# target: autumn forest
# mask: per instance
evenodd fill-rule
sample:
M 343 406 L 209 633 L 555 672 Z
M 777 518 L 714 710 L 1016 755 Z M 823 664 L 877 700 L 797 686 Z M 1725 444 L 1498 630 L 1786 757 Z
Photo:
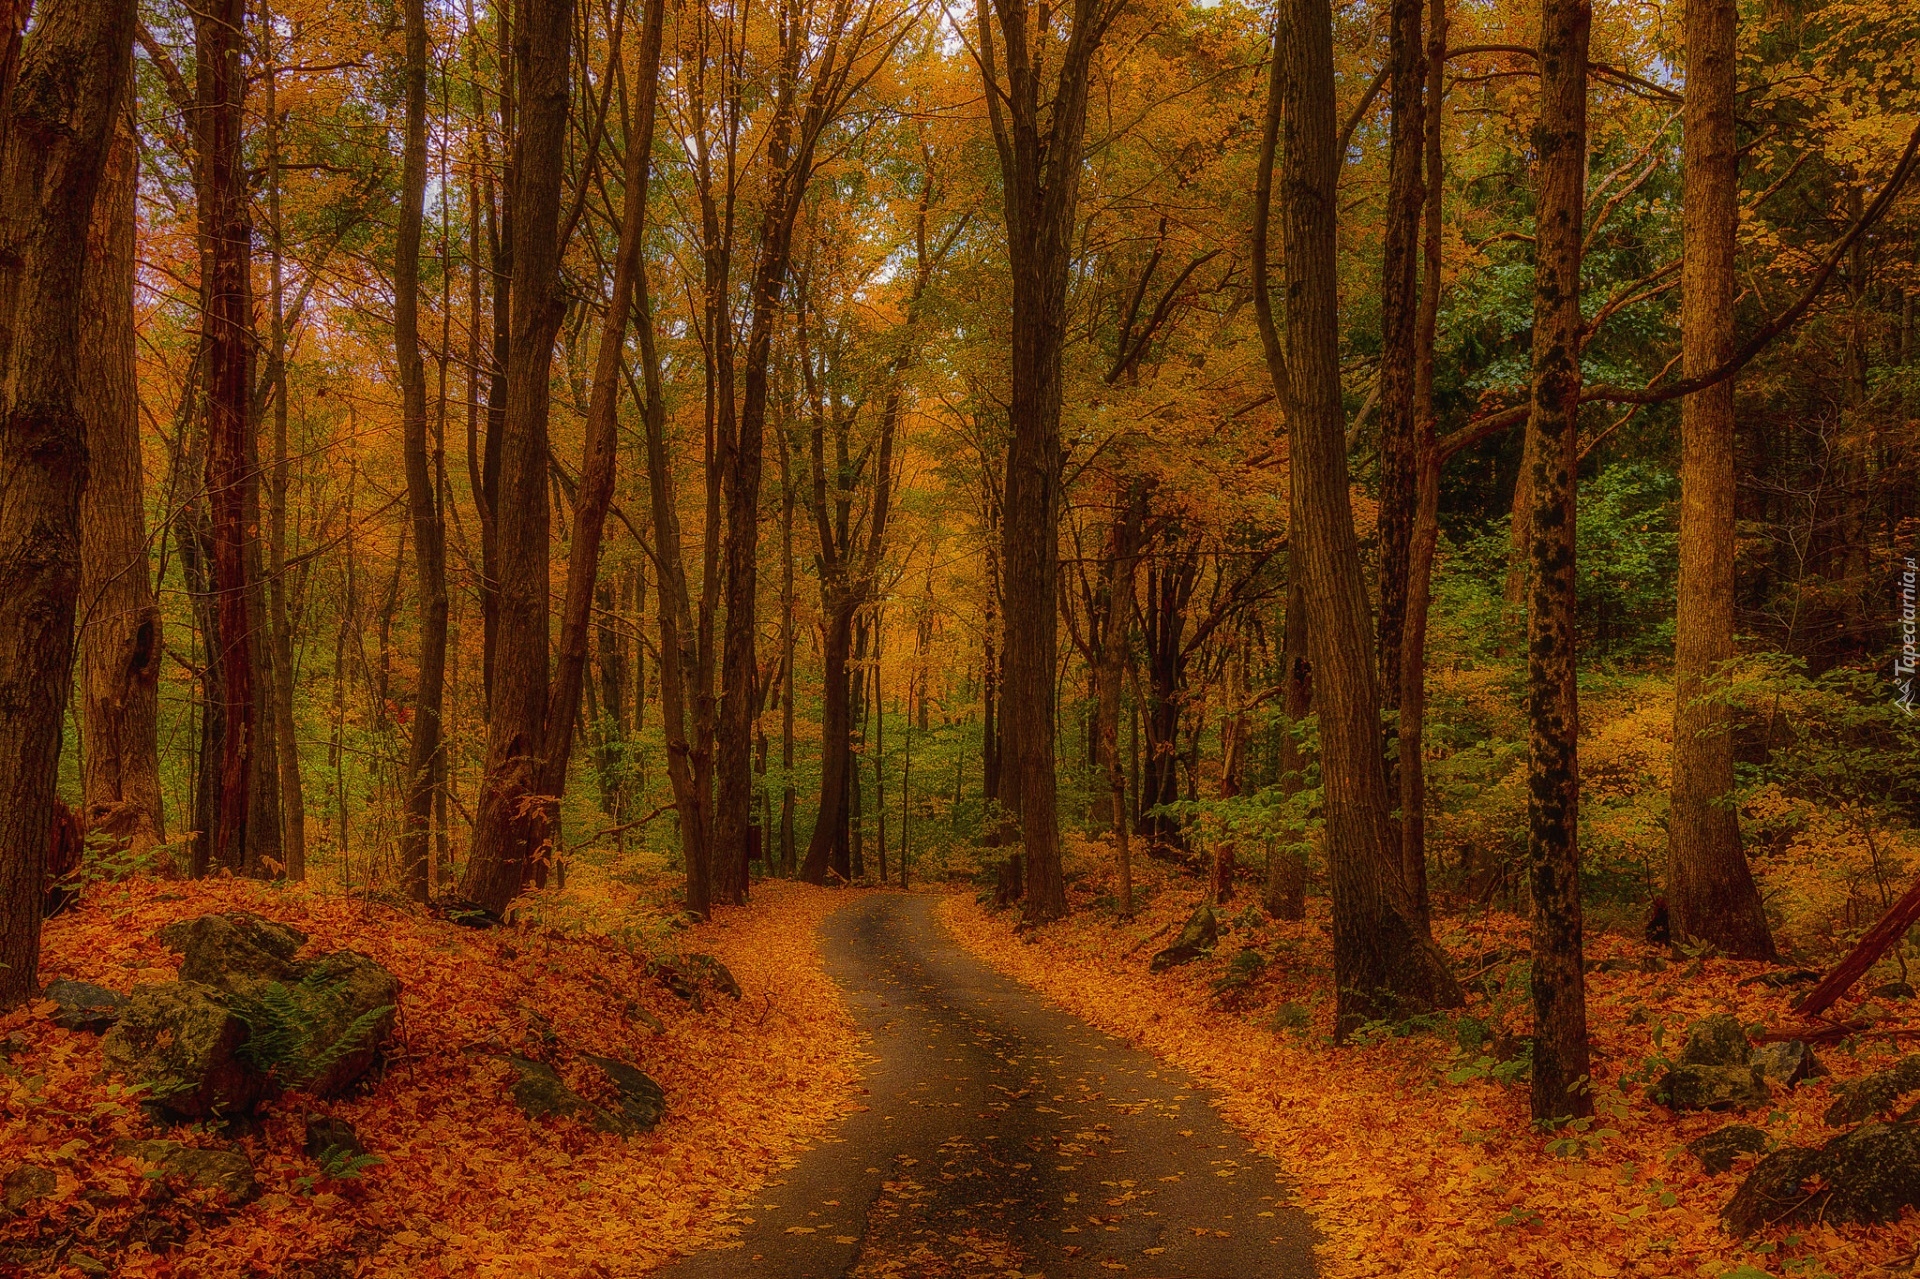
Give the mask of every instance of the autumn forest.
M 0 1179 L 0 1271 L 38 1274 L 1079 1275 L 1904 1274 L 1920 1247 L 1920 941 L 1920 731 L 1915 610 L 1920 498 L 1920 11 L 1900 0 L 970 0 L 0 0 Z M 927 1087 L 981 1126 L 907 1132 Z

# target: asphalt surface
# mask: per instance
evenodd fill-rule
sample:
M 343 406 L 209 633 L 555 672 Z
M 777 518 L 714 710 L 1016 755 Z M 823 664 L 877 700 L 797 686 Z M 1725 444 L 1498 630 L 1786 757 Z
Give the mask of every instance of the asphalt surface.
M 871 1052 L 864 1109 L 842 1121 L 792 1169 L 741 1206 L 739 1243 L 685 1259 L 663 1273 L 670 1279 L 942 1279 L 983 1276 L 1059 1279 L 1275 1279 L 1314 1275 L 1311 1224 L 1290 1202 L 1279 1169 L 1221 1122 L 1206 1093 L 1183 1073 L 1077 1020 L 967 955 L 933 916 L 933 896 L 869 895 L 828 918 L 821 936 L 828 970 L 843 988 Z

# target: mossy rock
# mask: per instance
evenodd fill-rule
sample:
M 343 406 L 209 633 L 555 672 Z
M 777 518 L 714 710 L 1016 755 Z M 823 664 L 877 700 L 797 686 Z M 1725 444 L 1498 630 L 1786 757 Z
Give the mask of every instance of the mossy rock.
M 1218 919 L 1211 905 L 1203 904 L 1192 914 L 1174 943 L 1155 954 L 1150 961 L 1149 970 L 1156 973 L 1190 962 L 1204 954 L 1210 953 L 1217 941 L 1219 933 Z
M 156 935 L 162 943 L 183 953 L 180 977 L 230 991 L 241 991 L 256 983 L 298 981 L 302 969 L 295 957 L 306 942 L 306 935 L 291 926 L 245 911 L 212 914 L 166 926 Z
M 60 979 L 47 984 L 42 996 L 58 1005 L 53 1017 L 54 1024 L 65 1029 L 99 1034 L 108 1030 L 119 1018 L 127 1002 L 127 996 L 95 984 L 67 979 Z
M 1753 1050 L 1738 1019 L 1728 1013 L 1719 1013 L 1697 1020 L 1687 1028 L 1686 1043 L 1680 1058 L 1681 1065 L 1723 1067 L 1747 1065 Z
M 233 1205 L 243 1204 L 255 1197 L 259 1189 L 251 1162 L 239 1151 L 199 1148 L 164 1140 L 122 1140 L 113 1148 L 116 1155 L 133 1157 L 156 1168 L 164 1177 L 181 1182 L 192 1188 L 218 1191 Z
M 1920 1090 L 1920 1054 L 1911 1054 L 1887 1069 L 1835 1087 L 1836 1097 L 1823 1116 L 1824 1122 L 1830 1127 L 1841 1127 L 1860 1122 L 1891 1110 L 1903 1095 Z
M 599 1068 L 613 1084 L 618 1095 L 620 1112 L 634 1132 L 648 1131 L 655 1127 L 667 1110 L 665 1092 L 658 1083 L 638 1068 L 617 1059 L 582 1053 L 585 1059 Z
M 125 1076 L 130 1083 L 149 1085 L 149 1098 L 168 1113 L 184 1119 L 243 1113 L 270 1089 L 268 1078 L 240 1052 L 248 1037 L 248 1028 L 220 991 L 195 981 L 136 985 L 119 1020 L 101 1044 L 107 1067 Z
M 1820 1147 L 1789 1147 L 1766 1157 L 1755 1167 L 1721 1214 L 1729 1232 L 1742 1238 L 1760 1228 L 1785 1223 L 1876 1224 L 1894 1221 L 1906 1207 L 1920 1206 L 1920 1125 L 1867 1123 L 1835 1137 Z
M 26 1164 L 13 1168 L 0 1182 L 0 1219 L 20 1215 L 31 1203 L 53 1196 L 57 1187 L 57 1177 L 53 1171 L 34 1165 Z
M 530 1120 L 548 1120 L 558 1118 L 573 1118 L 606 1132 L 629 1136 L 636 1129 L 625 1115 L 617 1115 L 582 1096 L 569 1087 L 547 1063 L 512 1055 L 507 1061 L 516 1076 L 509 1090 L 516 1105 Z
M 1762 1130 L 1750 1124 L 1728 1124 L 1687 1144 L 1687 1150 L 1697 1158 L 1708 1173 L 1716 1175 L 1730 1171 L 1741 1155 L 1766 1152 L 1769 1144 L 1767 1136 Z
M 1655 1087 L 1654 1096 L 1675 1111 L 1749 1110 L 1765 1105 L 1770 1097 L 1769 1088 L 1757 1065 L 1701 1065 L 1681 1064 L 1668 1071 Z

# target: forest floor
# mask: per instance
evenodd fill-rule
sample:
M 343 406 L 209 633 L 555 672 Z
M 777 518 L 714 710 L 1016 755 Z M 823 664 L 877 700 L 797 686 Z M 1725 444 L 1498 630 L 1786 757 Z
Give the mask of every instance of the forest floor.
M 379 1075 L 353 1095 L 318 1103 L 291 1092 L 266 1105 L 261 1122 L 238 1134 L 156 1125 L 103 1069 L 98 1037 L 55 1027 L 47 1000 L 0 1018 L 0 1174 L 32 1164 L 57 1174 L 51 1195 L 0 1213 L 0 1273 L 326 1277 L 369 1274 L 422 1276 L 604 1276 L 643 1273 L 730 1230 L 734 1197 L 776 1173 L 852 1103 L 858 1066 L 851 1022 L 813 944 L 817 923 L 852 895 L 779 882 L 758 886 L 751 906 L 682 932 L 664 875 L 611 878 L 582 867 L 569 889 L 534 896 L 519 925 L 478 931 L 363 898 L 233 880 L 97 884 L 80 906 L 46 925 L 42 980 L 70 977 L 117 989 L 172 979 L 178 958 L 152 938 L 163 924 L 216 911 L 247 910 L 297 926 L 318 949 L 356 948 L 388 966 L 403 982 L 398 1033 Z M 654 1130 L 623 1141 L 568 1120 L 532 1122 L 509 1099 L 508 1053 L 541 1057 L 584 1094 L 596 1076 L 578 1057 L 590 1051 L 637 1063 L 665 1088 L 667 1114 Z M 244 1151 L 264 1193 L 238 1209 L 165 1184 L 113 1149 L 118 1139 L 156 1137 Z M 647 973 L 649 955 L 710 952 L 731 968 L 745 994 L 685 1004 Z M 379 1163 L 348 1179 L 328 1180 L 302 1150 L 306 1115 L 346 1118 Z
M 1877 1069 L 1920 1029 L 1912 1002 L 1880 1008 L 1875 1033 L 1818 1053 L 1834 1075 L 1775 1093 L 1767 1114 L 1675 1114 L 1644 1096 L 1662 1050 L 1677 1056 L 1685 1025 L 1711 1012 L 1733 1011 L 1747 1027 L 1792 1025 L 1787 992 L 1748 982 L 1761 968 L 1714 958 L 1667 963 L 1669 951 L 1608 934 L 1589 936 L 1589 1010 L 1599 1114 L 1583 1131 L 1544 1136 L 1531 1127 L 1525 1081 L 1503 1083 L 1485 1047 L 1461 1047 L 1491 1030 L 1526 1031 L 1524 990 L 1511 980 L 1471 999 L 1465 1018 L 1377 1029 L 1358 1047 L 1333 1047 L 1326 900 L 1313 899 L 1307 921 L 1281 924 L 1246 900 L 1221 909 L 1222 935 L 1211 957 L 1153 976 L 1147 966 L 1203 898 L 1195 880 L 1148 863 L 1134 920 L 1118 919 L 1101 869 L 1089 869 L 1069 887 L 1075 912 L 1064 922 L 1016 934 L 1017 913 L 992 914 L 968 894 L 947 897 L 940 916 L 971 952 L 1079 1017 L 1186 1070 L 1215 1090 L 1221 1113 L 1261 1151 L 1281 1164 L 1319 1232 L 1323 1276 L 1690 1276 L 1749 1279 L 1771 1274 L 1837 1279 L 1911 1273 L 1920 1250 L 1920 1215 L 1880 1228 L 1821 1225 L 1771 1230 L 1741 1242 L 1722 1232 L 1718 1215 L 1757 1157 L 1745 1156 L 1728 1174 L 1709 1175 L 1685 1144 L 1737 1118 L 1761 1126 L 1776 1143 L 1818 1144 L 1833 1134 L 1820 1121 L 1836 1083 Z M 1437 919 L 1435 932 L 1464 974 L 1512 972 L 1527 953 L 1526 921 L 1503 913 Z M 1835 1011 L 1848 1016 L 1862 1012 L 1858 997 Z M 1251 949 L 1265 966 L 1239 957 Z

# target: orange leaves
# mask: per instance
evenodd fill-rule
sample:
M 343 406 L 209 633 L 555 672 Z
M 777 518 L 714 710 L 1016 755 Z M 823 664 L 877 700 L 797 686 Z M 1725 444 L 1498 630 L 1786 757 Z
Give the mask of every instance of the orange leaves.
M 667 915 L 636 890 L 586 877 L 539 903 L 540 926 L 476 932 L 365 901 L 238 881 L 117 885 L 48 927 L 43 970 L 124 990 L 136 982 L 170 980 L 176 958 L 150 939 L 160 924 L 216 910 L 245 909 L 294 924 L 320 949 L 354 947 L 390 967 L 403 982 L 398 1033 L 386 1069 L 368 1092 L 321 1106 L 293 1093 L 267 1106 L 257 1132 L 229 1142 L 212 1134 L 164 1133 L 196 1145 L 230 1144 L 250 1157 L 265 1193 L 238 1212 L 207 1212 L 165 1192 L 110 1152 L 115 1139 L 158 1135 L 117 1082 L 100 1078 L 98 1040 L 53 1027 L 38 1004 L 0 1019 L 12 1055 L 0 1071 L 0 1170 L 27 1163 L 56 1170 L 61 1189 L 0 1230 L 0 1249 L 35 1242 L 79 1249 L 131 1276 L 284 1274 L 323 1258 L 341 1258 L 354 1274 L 553 1276 L 638 1274 L 724 1230 L 724 1207 L 843 1108 L 855 1073 L 851 1026 L 814 956 L 813 925 L 847 895 L 775 883 L 756 889 L 755 904 L 672 938 L 672 948 L 713 952 L 746 988 L 743 1001 L 714 1000 L 699 1014 L 646 974 L 647 949 L 615 942 L 608 933 L 660 937 Z M 658 1129 L 624 1141 L 567 1120 L 533 1124 L 511 1105 L 504 1082 L 506 1053 L 542 1057 L 582 1092 L 604 1085 L 574 1055 L 585 1051 L 630 1060 L 662 1083 L 669 1107 Z M 351 1122 L 380 1163 L 347 1180 L 327 1180 L 303 1150 L 305 1114 L 321 1109 Z
M 1758 1253 L 1722 1234 L 1717 1217 L 1749 1163 L 1721 1177 L 1708 1176 L 1683 1145 L 1733 1118 L 1714 1114 L 1676 1116 L 1646 1100 L 1638 1081 L 1622 1091 L 1619 1077 L 1664 1047 L 1675 1054 L 1684 1023 L 1709 1011 L 1731 1010 L 1745 1023 L 1782 1018 L 1779 993 L 1737 983 L 1749 970 L 1727 961 L 1707 960 L 1695 977 L 1616 963 L 1587 977 L 1603 1116 L 1583 1134 L 1555 1134 L 1565 1157 L 1529 1125 L 1525 1084 L 1509 1087 L 1483 1075 L 1448 1084 L 1452 1045 L 1440 1035 L 1386 1036 L 1363 1048 L 1330 1046 L 1324 920 L 1276 925 L 1252 910 L 1238 914 L 1211 959 L 1151 978 L 1137 940 L 1185 917 L 1196 894 L 1173 878 L 1144 893 L 1148 906 L 1126 924 L 1090 909 L 1019 938 L 968 899 L 948 898 L 941 915 L 968 949 L 1103 1029 L 1151 1049 L 1215 1087 L 1223 1113 L 1293 1177 L 1293 1192 L 1323 1232 L 1319 1263 L 1327 1276 L 1723 1276 L 1743 1265 L 1774 1274 L 1789 1262 L 1837 1277 L 1871 1273 L 1920 1247 L 1920 1217 L 1875 1230 L 1825 1227 L 1757 1236 Z M 1827 1082 L 1776 1095 L 1769 1114 L 1749 1117 L 1780 1139 L 1813 1144 L 1831 1134 L 1817 1120 L 1830 1095 Z M 1209 986 L 1241 946 L 1256 946 L 1273 959 L 1255 1007 L 1229 1014 L 1213 1002 Z M 1495 915 L 1450 941 L 1466 954 L 1525 947 L 1525 922 Z M 1599 936 L 1589 948 L 1595 959 L 1640 950 Z M 1834 1062 L 1849 1075 L 1868 1064 Z

